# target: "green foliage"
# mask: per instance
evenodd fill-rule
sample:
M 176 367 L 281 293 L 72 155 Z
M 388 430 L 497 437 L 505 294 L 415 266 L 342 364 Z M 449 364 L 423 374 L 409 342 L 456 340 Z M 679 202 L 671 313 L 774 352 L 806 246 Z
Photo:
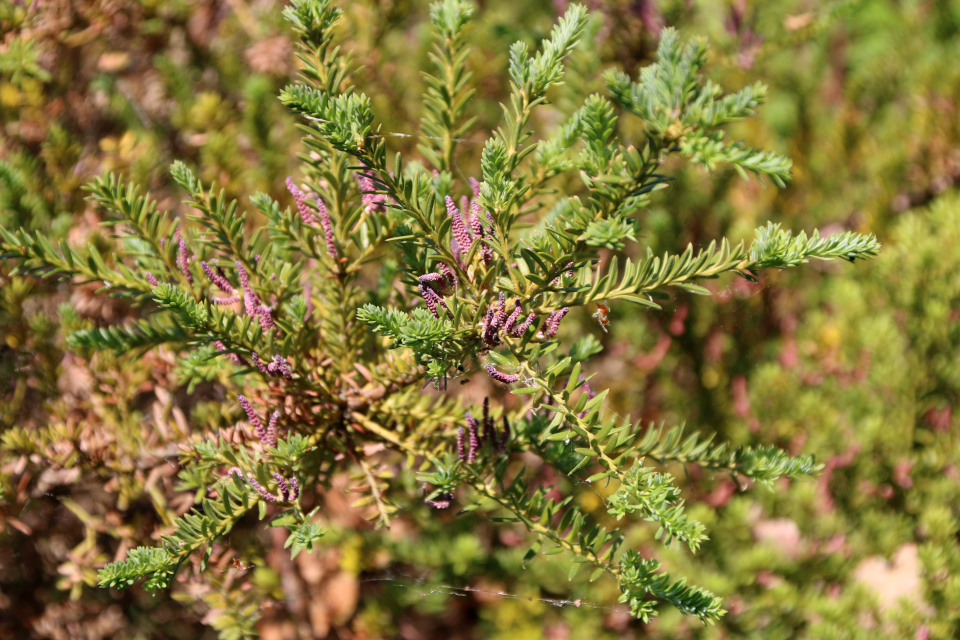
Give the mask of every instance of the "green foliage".
M 266 368 L 256 352 L 302 332 L 308 321 L 304 301 L 290 309 L 261 306 L 260 292 L 280 301 L 291 280 L 296 246 L 325 242 L 331 278 L 317 282 L 328 309 L 320 316 L 350 313 L 357 272 L 344 266 L 369 247 L 364 237 L 385 238 L 379 218 L 366 216 L 375 206 L 393 208 L 397 236 L 406 257 L 405 282 L 416 283 L 428 307 L 402 312 L 367 303 L 356 318 L 386 336 L 430 378 L 443 383 L 453 371 L 476 369 L 489 356 L 488 372 L 505 383 L 524 378 L 529 407 L 555 416 L 544 426 L 523 429 L 529 445 L 549 463 L 562 454 L 544 443 L 563 441 L 579 458 L 566 474 L 585 473 L 587 482 L 619 481 L 607 512 L 619 520 L 632 514 L 657 525 L 656 538 L 668 546 L 675 540 L 696 551 L 705 538 L 705 525 L 688 517 L 673 477 L 642 465 L 646 455 L 700 462 L 769 484 L 776 478 L 814 473 L 813 459 L 793 459 L 774 447 L 738 451 L 724 458 L 724 445 L 671 444 L 672 434 L 659 446 L 634 427 L 602 415 L 606 393 L 587 393 L 580 372 L 587 355 L 558 357 L 553 336 L 568 306 L 581 306 L 598 299 L 620 299 L 657 307 L 640 296 L 671 285 L 706 293 L 693 279 L 798 265 L 810 259 L 872 257 L 878 250 L 875 238 L 850 234 L 826 239 L 794 237 L 772 225 L 760 231 L 750 251 L 712 243 L 704 252 L 648 258 L 634 266 L 629 259 L 620 278 L 615 257 L 605 269 L 595 268 L 598 247 L 619 250 L 636 241 L 637 220 L 629 218 L 666 179 L 657 172 L 665 153 L 677 152 L 712 168 L 719 159 L 772 178 L 781 187 L 788 176 L 789 161 L 738 145 L 721 147 L 719 126 L 751 114 L 766 92 L 759 84 L 730 96 L 697 75 L 707 59 L 703 41 L 682 46 L 674 30 L 663 32 L 657 63 L 644 69 L 639 84 L 616 72 L 606 76 L 611 95 L 649 128 L 642 151 L 620 144 L 612 105 L 594 95 L 541 155 L 548 167 L 536 184 L 570 168 L 559 158 L 579 135 L 585 145 L 577 164 L 586 178 L 587 204 L 572 196 L 530 245 L 511 234 L 525 206 L 539 188 L 517 172 L 538 145 L 528 144 L 530 115 L 563 76 L 563 65 L 586 27 L 586 10 L 574 4 L 533 56 L 522 41 L 510 48 L 509 73 L 513 89 L 505 123 L 484 145 L 482 175 L 470 227 L 447 195 L 447 218 L 438 213 L 440 196 L 419 174 L 406 178 L 399 154 L 394 167 L 387 166 L 384 139 L 375 134 L 371 99 L 329 79 L 345 78 L 329 34 L 339 14 L 325 2 L 301 0 L 287 14 L 302 37 L 305 82 L 283 89 L 280 101 L 306 119 L 307 143 L 331 167 L 357 162 L 374 190 L 364 189 L 359 217 L 343 207 L 343 171 L 333 171 L 325 191 L 315 213 L 298 202 L 302 225 L 319 225 L 324 235 L 305 236 L 295 219 L 290 225 L 272 203 L 260 196 L 254 201 L 289 241 L 283 258 L 271 249 L 251 260 L 243 239 L 245 217 L 179 163 L 172 165 L 173 179 L 187 192 L 207 250 L 237 261 L 239 289 L 222 275 L 210 280 L 229 294 L 239 290 L 247 313 L 244 320 L 200 302 L 185 244 L 147 198 L 108 175 L 91 185 L 92 199 L 126 225 L 137 247 L 151 247 L 152 267 L 165 267 L 178 281 L 153 285 L 149 293 L 160 308 L 173 314 L 172 331 L 149 325 L 75 333 L 72 345 L 121 351 L 172 342 L 217 343 L 231 353 L 250 354 L 264 375 L 281 375 L 337 404 L 334 378 L 295 378 L 283 357 Z M 352 442 L 363 434 L 440 470 L 423 478 L 439 487 L 432 500 L 448 503 L 461 483 L 511 514 L 501 521 L 516 522 L 617 579 L 634 615 L 647 621 L 657 610 L 644 594 L 712 623 L 723 613 L 717 597 L 660 573 L 659 564 L 631 552 L 616 556 L 624 535 L 587 522 L 569 506 L 558 530 L 552 528 L 553 515 L 571 500 L 556 502 L 541 489 L 530 493 L 522 472 L 506 485 L 507 458 L 483 452 L 475 464 L 477 433 L 471 436 L 467 455 L 461 430 L 458 462 L 448 470 L 426 433 L 395 431 L 397 407 L 377 411 L 385 425 L 365 417 L 349 399 L 345 407 L 319 413 L 324 425 L 349 408 L 346 431 L 336 434 L 321 425 L 330 445 L 340 440 L 357 464 L 384 526 L 395 509 L 384 494 L 388 489 Z M 100 571 L 100 585 L 123 588 L 144 575 L 149 589 L 167 587 L 186 556 L 224 536 L 252 505 L 243 469 L 256 466 L 248 480 L 261 493 L 260 510 L 279 499 L 262 487 L 268 476 L 244 452 L 200 443 L 195 447 L 202 465 L 231 464 L 217 500 L 201 498 L 201 509 L 180 518 L 159 554 L 140 551 Z M 442 172 L 452 167 L 459 122 L 468 100 L 464 30 L 472 12 L 465 4 L 448 3 L 435 6 L 432 18 L 440 44 L 433 60 L 441 76 L 429 76 L 424 130 L 444 144 L 425 147 L 424 157 Z M 79 261 L 64 247 L 61 255 L 39 240 L 30 251 L 17 247 L 19 238 L 7 233 L 5 251 L 35 270 L 65 271 Z M 297 511 L 277 519 L 291 531 L 286 544 L 293 556 L 313 548 L 322 530 Z M 524 310 L 550 314 L 535 338 L 526 330 L 513 331 Z M 97 257 L 71 272 L 99 276 L 108 283 L 113 272 Z M 340 348 L 336 370 L 352 370 L 356 351 Z M 266 448 L 272 437 L 250 412 L 257 435 Z M 504 445 L 486 424 L 484 437 L 496 453 Z M 437 262 L 444 268 L 429 280 L 418 270 Z M 391 364 L 374 350 L 366 370 Z M 515 298 L 516 311 L 508 322 L 505 295 Z M 370 340 L 358 332 L 346 337 L 346 345 Z M 401 384 L 417 384 L 409 368 Z M 288 499 L 280 474 L 281 502 Z
M 866 25 L 889 24 L 878 3 L 808 10 L 779 2 L 721 28 L 718 13 L 672 7 L 645 16 L 681 27 L 662 29 L 655 62 L 647 59 L 652 27 L 630 32 L 638 18 L 614 1 L 592 25 L 577 6 L 551 31 L 543 7 L 436 3 L 418 50 L 400 8 L 302 1 L 282 12 L 300 35 L 301 80 L 281 91 L 281 102 L 302 118 L 298 184 L 304 209 L 282 192 L 294 128 L 272 99 L 288 79 L 245 71 L 243 37 L 278 32 L 279 11 L 224 18 L 223 51 L 205 49 L 192 21 L 189 46 L 219 64 L 217 74 L 181 69 L 179 48 L 152 59 L 178 113 L 148 133 L 124 72 L 103 71 L 98 80 L 113 130 L 137 133 L 100 144 L 103 166 L 72 169 L 77 134 L 51 128 L 44 143 L 27 144 L 0 165 L 2 253 L 18 270 L 2 273 L 3 379 L 12 381 L 3 412 L 3 517 L 27 509 L 16 480 L 52 467 L 109 482 L 110 525 L 80 515 L 94 554 L 79 546 L 60 571 L 72 596 L 95 584 L 170 590 L 224 637 L 247 637 L 277 622 L 261 605 L 294 597 L 274 574 L 276 554 L 285 545 L 297 562 L 285 566 L 284 581 L 324 558 L 324 571 L 375 574 L 417 569 L 418 590 L 365 585 L 360 615 L 346 624 L 391 637 L 402 609 L 433 616 L 427 593 L 492 581 L 521 597 L 543 590 L 606 607 L 614 587 L 650 637 L 855 637 L 867 615 L 877 636 L 910 637 L 921 624 L 937 639 L 955 632 L 956 512 L 947 472 L 957 447 L 934 423 L 954 402 L 952 267 L 946 258 L 952 220 L 943 210 L 906 219 L 875 272 L 841 273 L 829 264 L 800 279 L 787 270 L 813 260 L 874 258 L 880 244 L 848 229 L 885 231 L 889 190 L 912 185 L 902 175 L 949 174 L 922 135 L 891 135 L 885 130 L 950 128 L 931 96 L 900 101 L 874 69 L 917 68 L 896 81 L 912 91 L 943 72 L 952 45 L 925 27 L 927 57 L 908 47 L 869 47 Z M 891 553 L 919 541 L 924 599 L 934 608 L 882 615 L 852 575 L 861 561 Z M 586 636 L 614 635 L 596 611 L 503 601 L 481 607 L 478 634 L 561 620 Z M 489 437 L 470 463 L 457 456 L 457 429 L 486 393 L 498 431 L 505 416 L 511 435 L 504 445 Z M 79 177 L 96 171 L 88 192 L 111 234 L 63 237 L 79 202 Z M 442 200 L 471 194 L 471 168 L 479 179 L 479 236 L 462 210 L 471 246 L 462 246 Z M 32 275 L 89 283 L 59 314 L 65 340 L 30 296 L 66 294 Z M 800 555 L 788 558 L 763 544 L 760 526 L 773 517 L 797 523 L 802 539 Z M 501 296 L 535 320 L 519 335 L 489 326 Z M 793 176 L 783 155 L 731 141 L 741 137 L 795 156 L 797 186 L 778 192 L 734 179 L 752 172 L 782 188 Z M 821 85 L 835 54 L 853 78 L 838 108 Z M 249 398 L 264 427 L 277 410 L 280 438 L 274 447 L 231 400 L 239 392 Z M 6 110 L 14 84 L 26 103 L 46 79 L 16 63 L 17 79 L 0 88 Z M 354 493 L 354 509 L 391 533 L 359 526 L 336 507 L 340 491 Z M 173 7 L 152 19 L 150 42 L 195 10 Z M 829 35 L 842 10 L 849 16 L 848 59 Z M 440 274 L 436 314 L 422 301 L 422 275 Z M 203 259 L 239 298 L 228 305 L 201 269 Z M 765 35 L 753 72 L 745 62 L 754 27 Z M 510 92 L 499 131 L 489 113 L 502 88 Z M 276 475 L 301 481 L 304 495 L 288 501 Z M 254 561 L 259 572 L 229 569 L 233 552 Z M 87 302 L 94 288 L 114 295 L 101 312 Z M 910 51 L 911 64 L 876 58 L 880 50 Z M 178 484 L 165 483 L 174 456 L 183 449 Z M 775 488 L 723 498 L 726 486 Z M 841 534 L 856 551 L 823 552 Z M 706 30 L 717 53 L 708 58 L 705 40 L 679 36 Z M 865 352 L 875 360 L 870 374 L 853 373 Z M 854 464 L 842 465 L 853 441 L 865 448 Z M 64 346 L 91 358 L 80 373 Z M 108 544 L 128 549 L 126 559 L 111 564 Z M 823 491 L 834 494 L 835 510 L 818 507 Z M 913 465 L 907 481 L 893 463 L 902 458 Z M 255 505 L 272 530 L 245 516 Z M 917 402 L 883 407 L 890 394 Z M 597 73 L 614 58 L 626 69 Z M 161 178 L 171 152 L 183 157 Z M 572 308 L 556 333 L 549 322 Z M 23 424 L 24 407 L 44 407 Z M 585 565 L 595 586 L 575 578 Z M 830 222 L 830 234 L 802 230 Z

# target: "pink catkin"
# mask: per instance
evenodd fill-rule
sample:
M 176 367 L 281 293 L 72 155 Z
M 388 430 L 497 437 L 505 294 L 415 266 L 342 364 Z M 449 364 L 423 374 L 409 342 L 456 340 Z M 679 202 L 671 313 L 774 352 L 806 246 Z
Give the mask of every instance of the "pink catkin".
M 484 235 L 484 231 L 480 217 L 476 213 L 470 217 L 470 228 L 472 234 L 476 240 L 482 239 Z M 476 203 L 472 205 L 478 210 Z
M 213 271 L 213 270 L 207 262 L 201 261 L 200 263 L 202 270 L 209 280 L 223 292 L 229 294 L 233 294 L 235 290 L 233 286 L 221 275 Z
M 193 277 L 189 270 L 189 262 L 187 246 L 185 241 L 180 232 L 179 225 L 175 233 L 175 235 L 178 245 L 178 252 L 176 262 L 176 264 L 188 283 L 193 284 Z
M 259 298 L 250 286 L 249 275 L 240 261 L 236 261 L 235 264 L 238 271 L 238 276 L 241 287 L 244 292 L 243 300 L 245 309 L 247 315 L 253 317 L 258 317 L 258 308 L 261 304 Z
M 544 338 L 552 338 L 556 333 L 563 318 L 569 311 L 569 307 L 565 307 L 560 310 L 551 314 L 545 324 L 541 333 Z
M 238 278 L 242 289 L 246 292 L 252 293 L 252 289 L 250 287 L 249 279 L 249 275 L 243 265 L 240 261 L 234 262 L 238 272 Z
M 475 178 L 471 177 L 467 179 L 469 183 L 470 183 L 474 199 L 479 198 L 480 194 L 480 183 Z
M 506 374 L 499 371 L 491 364 L 486 365 L 486 369 L 489 375 L 496 380 L 504 384 L 511 384 L 516 383 L 519 379 L 519 375 L 510 374 Z
M 273 311 L 272 307 L 265 305 L 259 305 L 256 310 L 256 315 L 260 323 L 262 328 L 266 331 L 276 328 L 272 313 Z
M 462 461 L 466 461 L 466 436 L 465 431 L 463 427 L 459 427 L 457 435 L 457 446 L 458 458 Z
M 511 334 L 516 325 L 516 323 L 519 319 L 522 313 L 522 309 L 520 300 L 518 297 L 515 301 L 515 307 L 513 311 L 506 320 L 503 326 L 503 331 L 508 334 Z
M 251 476 L 247 478 L 248 483 L 258 492 L 265 501 L 273 503 L 277 503 L 278 501 L 277 497 L 269 492 L 265 488 L 261 486 L 257 480 Z
M 423 285 L 434 290 L 434 291 L 445 295 L 452 292 L 450 280 L 442 273 L 438 273 L 434 272 L 423 275 L 419 277 L 419 282 Z
M 259 356 L 256 352 L 251 352 L 251 360 L 256 368 L 263 374 L 267 376 L 271 376 L 273 375 L 266 364 L 261 360 Z
M 240 297 L 236 295 L 225 298 L 211 297 L 210 300 L 213 304 L 228 306 L 236 303 L 240 301 Z
M 510 425 L 505 414 L 502 418 L 503 429 L 500 436 L 497 449 L 499 453 L 505 453 L 510 435 Z
M 438 265 L 439 272 L 443 275 L 446 285 L 445 290 L 452 290 L 456 288 L 458 283 L 455 272 L 450 267 L 450 266 L 443 262 L 439 262 Z
M 443 274 L 434 272 L 422 275 L 418 278 L 420 283 L 430 287 L 438 289 L 444 285 L 444 278 Z
M 271 447 L 275 447 L 277 443 L 277 432 L 276 428 L 280 415 L 279 411 L 274 411 L 270 418 L 266 432 L 266 437 L 262 444 L 268 445 Z
M 281 494 L 282 501 L 287 502 L 290 496 L 290 488 L 285 478 L 278 473 L 275 472 L 271 474 L 277 484 Z
M 327 251 L 330 257 L 336 261 L 339 257 L 339 253 L 336 244 L 331 219 L 326 207 L 322 200 L 318 198 L 317 203 L 321 226 L 323 230 Z
M 493 251 L 489 244 L 489 240 L 486 239 L 487 235 L 492 238 L 493 234 L 493 220 L 489 213 L 486 214 L 491 224 L 491 228 L 485 231 L 482 224 L 481 213 L 482 213 L 480 205 L 474 201 L 471 206 L 473 214 L 471 218 L 471 228 L 480 230 L 480 234 L 476 236 L 481 243 L 480 254 L 483 262 L 485 266 L 489 266 L 493 259 Z
M 512 336 L 516 337 L 520 337 L 524 335 L 536 318 L 536 314 L 531 312 L 527 317 L 523 323 L 515 327 L 511 333 Z
M 493 308 L 488 308 L 481 328 L 481 337 L 485 346 L 492 347 L 498 346 L 501 342 L 499 335 L 499 325 L 497 321 L 497 315 Z
M 243 301 L 246 314 L 251 317 L 257 317 L 259 308 L 259 298 L 254 293 L 245 293 Z
M 289 480 L 290 488 L 291 492 L 290 495 L 290 501 L 296 501 L 299 496 L 300 490 L 299 482 L 295 476 L 291 476 Z
M 489 414 L 489 398 L 485 397 L 483 405 L 483 437 L 482 435 L 483 442 L 490 442 L 495 448 L 496 437 L 494 431 L 493 421 Z
M 144 272 L 144 276 L 150 285 L 154 287 L 159 286 L 159 282 L 153 274 L 149 272 Z
M 279 355 L 274 356 L 274 363 L 280 375 L 282 375 L 285 379 L 289 380 L 293 380 L 292 372 L 286 359 Z
M 443 300 L 433 289 L 424 285 L 419 285 L 419 290 L 425 301 L 428 308 L 435 317 L 440 318 L 439 314 L 438 307 L 443 308 L 447 313 L 447 315 L 452 317 Z
M 318 219 L 307 203 L 304 195 L 294 182 L 291 177 L 287 177 L 286 184 L 288 191 L 294 196 L 299 214 L 304 224 L 314 225 L 318 223 Z
M 264 427 L 256 412 L 247 398 L 241 394 L 238 394 L 237 398 L 240 405 L 246 414 L 250 423 L 254 428 L 255 433 L 262 442 L 266 435 Z
M 472 417 L 470 413 L 466 413 L 466 418 L 468 426 L 468 449 L 466 459 L 467 463 L 472 463 L 476 458 L 477 453 L 480 447 L 480 439 L 478 429 L 478 423 L 475 418 Z
M 431 288 L 421 284 L 418 288 L 425 301 L 427 307 L 436 318 L 440 318 L 437 307 L 437 295 Z
M 452 221 L 451 231 L 462 253 L 468 252 L 472 244 L 472 240 L 464 222 L 462 215 L 455 205 L 453 200 L 450 196 L 446 196 L 445 201 L 448 214 Z

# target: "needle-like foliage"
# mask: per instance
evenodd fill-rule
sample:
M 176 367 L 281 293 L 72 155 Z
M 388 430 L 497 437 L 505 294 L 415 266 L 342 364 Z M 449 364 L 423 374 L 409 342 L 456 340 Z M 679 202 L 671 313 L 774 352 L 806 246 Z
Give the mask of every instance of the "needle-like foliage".
M 216 186 L 202 183 L 182 162 L 171 167 L 192 211 L 186 220 L 174 220 L 137 188 L 108 173 L 88 186 L 91 201 L 105 211 L 121 248 L 111 259 L 50 243 L 29 231 L 0 230 L 2 257 L 19 260 L 22 273 L 102 282 L 104 289 L 150 311 L 149 320 L 74 333 L 71 345 L 84 350 L 141 351 L 161 346 L 192 352 L 190 370 L 202 375 L 201 357 L 228 359 L 244 386 L 237 398 L 248 437 L 237 441 L 194 440 L 184 454 L 184 487 L 197 491 L 197 508 L 177 520 L 157 549 L 137 548 L 99 572 L 101 586 L 124 588 L 145 577 L 148 589 L 166 588 L 187 556 L 205 553 L 251 509 L 290 532 L 286 543 L 295 557 L 322 537 L 322 512 L 301 510 L 301 497 L 340 471 L 350 471 L 375 522 L 388 527 L 398 511 L 424 498 L 393 482 L 380 451 L 406 461 L 431 488 L 425 502 L 433 508 L 488 512 L 494 520 L 521 523 L 534 537 L 528 561 L 540 553 L 566 552 L 573 557 L 571 578 L 584 564 L 616 580 L 633 615 L 648 621 L 663 603 L 710 624 L 725 612 L 719 597 L 664 572 L 659 561 L 622 548 L 626 535 L 582 511 L 571 494 L 558 498 L 546 487 L 535 487 L 516 461 L 525 452 L 584 484 L 613 483 L 605 521 L 650 523 L 661 543 L 699 550 L 708 529 L 685 512 L 686 500 L 670 471 L 670 463 L 690 464 L 770 485 L 777 479 L 810 476 L 820 468 L 812 456 L 793 457 L 773 446 L 735 448 L 671 428 L 632 423 L 605 409 L 606 391 L 594 392 L 583 374 L 595 349 L 568 343 L 561 323 L 567 314 L 598 303 L 636 305 L 645 312 L 677 290 L 708 294 L 701 281 L 722 277 L 754 278 L 760 269 L 796 267 L 810 260 L 872 258 L 880 248 L 874 237 L 848 233 L 822 238 L 767 225 L 747 244 L 718 237 L 707 246 L 659 256 L 642 246 L 644 213 L 655 197 L 670 197 L 664 163 L 672 155 L 712 168 L 724 163 L 783 187 L 790 178 L 789 159 L 725 139 L 722 126 L 753 114 L 767 94 L 759 83 L 729 94 L 699 75 L 708 58 L 704 40 L 682 41 L 672 29 L 663 30 L 656 61 L 635 79 L 613 69 L 605 74 L 607 95 L 591 95 L 552 135 L 538 142 L 533 116 L 563 79 L 565 62 L 587 28 L 588 10 L 575 3 L 535 51 L 520 41 L 509 49 L 510 90 L 502 125 L 487 138 L 475 179 L 454 173 L 458 140 L 470 130 L 469 4 L 455 0 L 437 2 L 430 13 L 436 41 L 428 74 L 418 162 L 390 153 L 369 97 L 353 88 L 350 59 L 333 43 L 339 12 L 328 0 L 295 0 L 285 14 L 300 38 L 301 81 L 281 91 L 280 101 L 303 118 L 303 176 L 286 182 L 297 206 L 285 208 L 264 193 L 252 199 L 267 223 L 260 227 Z M 518 396 L 518 411 L 467 412 L 449 396 L 420 393 L 426 380 L 444 392 L 450 380 L 480 372 Z M 583 188 L 558 194 L 547 187 L 550 180 L 569 171 L 580 176 Z M 624 140 L 619 118 L 640 118 L 642 138 Z M 386 265 L 390 259 L 400 263 L 374 276 L 369 264 Z

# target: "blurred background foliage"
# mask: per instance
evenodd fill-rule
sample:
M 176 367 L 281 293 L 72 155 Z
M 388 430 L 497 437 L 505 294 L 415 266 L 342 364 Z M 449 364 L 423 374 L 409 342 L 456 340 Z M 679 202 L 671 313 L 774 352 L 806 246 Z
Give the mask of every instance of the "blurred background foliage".
M 574 54 L 567 80 L 535 123 L 546 134 L 590 92 L 601 90 L 597 71 L 614 64 L 633 74 L 650 61 L 661 27 L 710 38 L 713 80 L 732 91 L 758 79 L 770 85 L 769 104 L 732 134 L 794 158 L 794 182 L 782 191 L 733 174 L 677 166 L 676 179 L 641 219 L 643 241 L 657 251 L 676 251 L 724 236 L 742 239 L 767 218 L 791 228 L 874 232 L 886 246 L 878 261 L 849 268 L 824 263 L 795 273 L 762 272 L 758 283 L 717 280 L 710 298 L 679 295 L 660 314 L 613 308 L 608 331 L 586 314 L 566 321 L 562 332 L 594 335 L 605 348 L 595 370 L 598 385 L 612 387 L 609 409 L 746 443 L 775 443 L 795 453 L 814 453 L 827 465 L 819 479 L 742 493 L 733 479 L 686 470 L 692 515 L 708 525 L 711 539 L 695 557 L 678 551 L 666 560 L 725 598 L 730 613 L 714 628 L 669 612 L 646 626 L 616 606 L 616 585 L 568 578 L 563 554 L 523 564 L 525 536 L 511 525 L 477 527 L 425 508 L 402 514 L 389 532 L 375 531 L 349 505 L 347 477 L 321 496 L 330 531 L 321 549 L 290 560 L 273 531 L 246 520 L 214 551 L 202 582 L 197 567 L 183 568 L 173 592 L 152 597 L 138 588 L 115 594 L 95 587 L 96 569 L 138 544 L 151 544 L 194 500 L 177 481 L 179 445 L 196 435 L 231 429 L 227 369 L 193 388 L 190 362 L 163 350 L 141 357 L 72 353 L 64 346 L 67 329 L 121 321 L 132 311 L 94 290 L 10 275 L 10 264 L 0 270 L 0 636 L 42 638 L 235 638 L 256 629 L 264 638 L 794 638 L 946 639 L 960 636 L 960 425 L 951 412 L 960 395 L 960 201 L 951 191 L 960 174 L 960 3 L 948 0 L 817 2 L 806 0 L 594 0 L 590 44 Z M 178 158 L 243 202 L 260 190 L 289 205 L 282 181 L 296 170 L 300 134 L 275 96 L 297 71 L 291 37 L 274 0 L 139 1 L 97 0 L 0 1 L 0 223 L 109 252 L 112 241 L 79 187 L 107 169 L 159 193 L 162 208 L 184 211 L 166 168 Z M 392 148 L 414 153 L 429 40 L 426 0 L 345 2 L 342 32 Z M 500 120 L 508 46 L 518 38 L 533 42 L 547 35 L 565 2 L 484 0 L 472 27 L 476 131 L 488 131 Z M 464 178 L 478 173 L 481 135 L 462 144 L 457 170 Z M 609 490 L 578 487 L 582 509 L 597 510 Z M 654 531 L 638 525 L 628 543 L 643 550 Z M 544 470 L 542 483 L 564 483 Z

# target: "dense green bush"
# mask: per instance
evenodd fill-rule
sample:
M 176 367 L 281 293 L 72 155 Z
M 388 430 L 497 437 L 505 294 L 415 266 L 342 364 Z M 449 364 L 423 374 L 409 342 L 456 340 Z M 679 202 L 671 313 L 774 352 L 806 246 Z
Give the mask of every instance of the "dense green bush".
M 122 335 L 83 332 L 140 318 L 146 295 L 127 302 L 3 272 L 4 482 L 5 553 L 27 559 L 3 577 L 4 608 L 19 612 L 2 624 L 46 637 L 67 624 L 101 635 L 194 636 L 200 616 L 224 635 L 258 625 L 264 635 L 319 634 L 338 627 L 373 636 L 396 636 L 412 625 L 444 632 L 472 620 L 481 635 L 617 634 L 629 626 L 612 607 L 618 595 L 613 582 L 568 581 L 567 554 L 524 562 L 524 529 L 477 519 L 484 510 L 454 520 L 408 504 L 419 483 L 380 451 L 362 448 L 389 478 L 376 514 L 393 520 L 390 533 L 369 529 L 343 501 L 343 490 L 372 481 L 309 468 L 306 478 L 328 473 L 326 486 L 304 503 L 322 505 L 324 538 L 292 562 L 278 553 L 285 540 L 245 518 L 212 551 L 205 571 L 181 569 L 171 594 L 197 614 L 193 618 L 136 588 L 119 594 L 93 589 L 98 569 L 163 532 L 198 499 L 211 476 L 185 471 L 177 483 L 178 447 L 219 429 L 233 446 L 248 438 L 229 390 L 253 386 L 257 374 L 208 359 L 209 350 L 117 355 L 88 347 L 125 346 Z M 929 261 L 912 248 L 923 237 L 898 228 L 879 268 L 793 278 L 765 270 L 758 285 L 720 280 L 711 299 L 683 294 L 662 304 L 670 313 L 637 314 L 611 301 L 609 334 L 588 313 L 569 315 L 559 335 L 598 337 L 604 351 L 581 365 L 593 388 L 611 386 L 607 409 L 690 428 L 753 448 L 776 441 L 794 454 L 814 453 L 828 464 L 819 480 L 731 497 L 732 482 L 680 465 L 669 466 L 710 535 L 696 555 L 663 551 L 647 525 L 627 526 L 624 548 L 638 548 L 722 596 L 730 612 L 713 627 L 666 611 L 645 633 L 741 637 L 836 637 L 839 633 L 953 636 L 948 575 L 955 546 L 951 487 L 949 358 L 924 355 L 949 350 L 950 289 L 920 297 L 921 286 L 951 271 L 934 243 Z M 829 223 L 888 233 L 893 213 L 930 197 L 953 181 L 949 108 L 956 88 L 948 61 L 953 32 L 922 3 L 900 15 L 875 2 L 805 13 L 785 3 L 765 3 L 757 12 L 650 4 L 633 15 L 612 3 L 590 25 L 549 105 L 533 112 L 534 130 L 548 132 L 579 108 L 584 94 L 604 90 L 599 72 L 614 58 L 632 75 L 649 63 L 663 24 L 710 35 L 715 54 L 706 71 L 725 88 L 770 81 L 772 102 L 729 135 L 767 144 L 795 158 L 793 187 L 761 190 L 720 166 L 711 180 L 700 169 L 667 163 L 675 183 L 643 207 L 638 240 L 662 254 L 726 236 L 739 239 L 771 216 L 790 228 Z M 16 40 L 4 50 L 2 223 L 59 238 L 78 220 L 69 242 L 82 253 L 91 245 L 112 256 L 117 240 L 99 232 L 79 190 L 86 178 L 111 169 L 155 191 L 162 207 L 188 215 L 164 169 L 176 157 L 196 166 L 198 179 L 225 187 L 224 199 L 244 203 L 258 190 L 291 205 L 282 180 L 294 167 L 297 131 L 274 97 L 293 69 L 279 9 L 263 4 L 227 17 L 202 7 L 139 5 L 118 19 L 115 8 L 93 6 L 72 14 L 77 35 L 93 24 L 111 37 L 95 40 L 40 26 L 48 16 L 11 5 L 0 13 Z M 431 37 L 413 7 L 352 4 L 343 19 L 355 65 L 351 85 L 368 94 L 390 150 L 431 157 L 431 142 L 415 135 Z M 460 195 L 479 164 L 484 132 L 497 126 L 508 46 L 518 37 L 532 43 L 550 31 L 551 7 L 515 3 L 487 7 L 470 25 L 468 66 L 480 91 L 468 102 L 478 121 L 460 144 L 454 173 L 431 188 Z M 870 598 L 872 556 L 910 560 L 911 542 L 921 542 L 922 576 L 928 607 L 874 607 Z M 536 457 L 523 456 L 533 485 L 554 486 L 592 520 L 612 526 L 603 504 L 617 487 L 570 482 Z M 451 447 L 462 409 L 422 408 L 408 418 L 428 433 L 444 424 L 442 440 Z M 470 386 L 448 385 L 472 405 L 488 394 L 522 426 L 522 407 L 474 375 Z M 388 288 L 402 261 L 376 280 L 369 266 L 355 275 L 374 300 L 406 304 L 413 298 Z M 158 77 L 166 97 L 144 118 L 142 98 Z M 583 181 L 573 172 L 550 182 L 563 194 L 583 192 Z M 72 64 L 123 54 L 75 69 L 49 62 L 73 49 Z M 639 120 L 621 117 L 621 133 L 642 141 Z M 375 389 L 378 371 L 367 366 L 352 383 Z M 277 379 L 262 399 L 275 405 L 287 383 Z M 306 434 L 319 419 L 288 408 Z M 613 248 L 631 229 L 600 229 Z M 339 178 L 348 202 L 361 198 L 352 179 Z M 470 599 L 443 596 L 452 586 L 477 589 Z M 202 238 L 188 229 L 191 251 L 209 251 Z M 251 39 L 261 47 L 244 61 L 236 53 Z M 939 208 L 937 229 L 949 228 L 950 208 Z M 779 537 L 786 554 L 754 543 Z M 320 191 L 320 167 L 302 174 Z M 40 110 L 60 95 L 67 110 Z M 266 221 L 253 211 L 248 234 Z M 173 172 L 194 193 L 187 170 Z M 63 337 L 76 331 L 72 346 L 65 356 Z M 313 260 L 326 262 L 322 241 Z

